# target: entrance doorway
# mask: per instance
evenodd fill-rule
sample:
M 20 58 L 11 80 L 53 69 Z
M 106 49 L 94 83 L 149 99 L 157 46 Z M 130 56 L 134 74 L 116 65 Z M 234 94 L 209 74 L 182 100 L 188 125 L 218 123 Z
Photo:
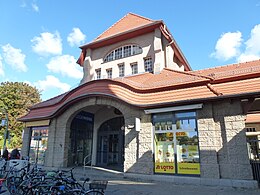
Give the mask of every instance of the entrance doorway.
M 115 170 L 122 171 L 123 171 L 124 153 L 124 118 L 122 117 L 117 117 L 104 122 L 100 127 L 98 133 L 98 140 L 97 161 L 97 165 L 103 167 Z
M 83 111 L 76 115 L 71 124 L 71 131 L 70 135 L 71 141 L 71 158 L 72 162 L 70 162 L 74 165 L 82 165 L 84 164 L 84 158 L 88 158 L 89 159 L 85 159 L 85 162 L 89 162 L 90 165 L 91 161 L 92 148 L 93 132 L 93 127 L 94 115 L 90 113 Z

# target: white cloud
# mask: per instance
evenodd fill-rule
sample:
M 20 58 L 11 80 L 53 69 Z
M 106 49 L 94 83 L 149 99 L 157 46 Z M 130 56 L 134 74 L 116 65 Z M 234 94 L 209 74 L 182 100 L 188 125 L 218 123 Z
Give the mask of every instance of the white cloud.
M 230 59 L 234 57 L 236 58 L 237 62 L 242 62 L 255 60 L 260 59 L 260 24 L 256 24 L 258 25 L 255 25 L 251 32 L 249 39 L 243 42 L 242 35 L 240 32 L 228 33 L 223 34 L 219 40 L 218 40 L 215 48 L 215 52 L 211 54 L 211 57 L 215 57 L 217 59 L 225 61 Z M 245 48 L 242 52 L 240 46 L 241 48 L 242 42 L 245 47 Z
M 3 60 L 2 56 L 0 54 L 0 76 L 4 76 L 4 72 L 2 60 Z
M 59 89 L 61 94 L 62 93 L 63 93 L 69 90 L 71 87 L 70 85 L 66 83 L 62 83 L 59 79 L 51 75 L 47 75 L 45 80 L 40 80 L 34 83 L 34 86 L 41 91 L 46 91 L 52 89 Z
M 3 53 L 3 57 L 6 63 L 10 65 L 14 70 L 25 72 L 27 71 L 27 66 L 25 64 L 25 59 L 26 55 L 22 53 L 21 49 L 17 49 L 13 47 L 9 44 L 5 44 L 7 45 L 2 46 Z
M 68 35 L 67 40 L 69 44 L 71 47 L 76 46 L 78 46 L 84 42 L 86 37 L 81 31 L 79 28 L 73 28 L 71 33 Z
M 217 58 L 216 59 L 225 61 L 230 59 L 239 55 L 240 51 L 239 52 L 239 48 L 241 45 L 242 40 L 242 36 L 241 32 L 237 31 L 239 32 L 230 32 L 222 34 L 220 38 L 218 40 L 215 47 L 215 53 L 214 51 L 211 55 L 211 57 Z
M 67 55 L 63 55 L 61 56 L 53 57 L 47 65 L 46 65 L 49 71 L 52 72 L 56 73 L 60 73 L 64 76 L 66 76 L 77 79 L 81 79 L 83 76 L 83 72 L 81 67 L 77 64 L 76 65 L 76 60 L 73 56 Z
M 33 9 L 35 12 L 39 12 L 39 8 L 37 4 L 36 6 L 36 3 L 32 3 L 31 5 Z
M 255 60 L 260 58 L 260 24 L 259 24 L 255 26 L 254 27 L 251 31 L 251 34 L 249 39 L 245 42 L 246 48 L 244 52 L 238 57 L 238 61 L 246 61 Z
M 47 56 L 51 54 L 56 55 L 60 55 L 62 52 L 62 40 L 58 32 L 55 32 L 54 34 L 47 32 L 43 32 L 39 37 L 35 37 L 30 41 L 33 43 L 32 47 L 33 51 L 39 55 L 43 56 Z

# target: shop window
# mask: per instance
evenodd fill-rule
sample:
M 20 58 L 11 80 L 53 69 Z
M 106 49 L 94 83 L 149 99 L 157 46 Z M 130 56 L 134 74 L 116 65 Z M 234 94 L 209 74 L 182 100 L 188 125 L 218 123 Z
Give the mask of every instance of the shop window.
M 33 127 L 32 129 L 32 133 L 30 147 L 29 158 L 31 163 L 36 163 L 40 165 L 44 165 L 45 157 L 45 153 L 47 149 L 48 139 L 48 127 Z
M 155 166 L 155 173 L 173 174 L 186 175 L 200 175 L 200 162 L 199 153 L 197 125 L 196 118 L 196 112 L 183 112 L 177 113 L 171 112 L 169 113 L 162 113 L 153 115 L 154 134 L 155 154 Z

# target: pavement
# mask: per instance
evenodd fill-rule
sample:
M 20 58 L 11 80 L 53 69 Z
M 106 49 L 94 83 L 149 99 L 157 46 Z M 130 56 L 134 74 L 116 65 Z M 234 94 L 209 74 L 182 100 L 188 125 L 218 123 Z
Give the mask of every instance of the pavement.
M 130 178 L 126 177 L 123 173 L 117 172 L 108 172 L 103 170 L 87 169 L 87 170 L 80 168 L 78 168 L 73 171 L 77 179 L 83 179 L 89 177 L 91 180 L 98 179 L 108 180 L 108 185 L 105 191 L 106 195 L 152 195 L 260 195 L 260 189 L 252 188 L 237 188 L 233 187 L 213 186 L 198 185 L 186 184 L 175 184 L 171 182 L 161 181 L 151 181 L 140 179 L 134 178 Z M 9 193 L 7 192 L 2 195 L 8 195 Z

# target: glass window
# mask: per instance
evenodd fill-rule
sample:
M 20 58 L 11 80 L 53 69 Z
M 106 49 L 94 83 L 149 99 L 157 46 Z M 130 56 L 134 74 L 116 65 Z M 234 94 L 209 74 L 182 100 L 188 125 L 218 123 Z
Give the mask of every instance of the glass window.
M 119 77 L 123 77 L 125 74 L 125 67 L 123 63 L 118 65 L 119 71 Z
M 144 66 L 145 72 L 153 72 L 152 62 L 152 58 L 150 56 L 149 58 L 145 58 L 144 61 Z
M 123 58 L 122 57 L 122 47 L 115 50 L 115 60 Z
M 29 156 L 30 162 L 37 163 L 40 165 L 44 165 L 45 157 L 45 153 L 47 149 L 48 139 L 48 127 L 33 127 L 32 130 L 32 134 L 31 139 Z
M 127 46 L 123 46 L 116 49 L 112 51 L 108 54 L 105 56 L 104 61 L 105 62 L 109 62 L 115 60 L 120 59 L 124 57 L 128 57 L 134 55 L 142 53 L 142 48 L 140 46 L 134 45 L 125 45 Z
M 142 48 L 140 46 L 134 45 L 132 47 L 133 52 L 132 50 L 132 54 L 134 55 L 142 53 Z
M 112 76 L 112 68 L 106 70 L 107 74 L 107 78 L 110 78 L 111 80 Z
M 200 167 L 199 146 L 196 117 L 196 112 L 169 112 L 167 113 L 161 113 L 153 115 L 154 134 L 155 154 L 155 173 L 173 174 L 198 175 L 200 174 Z
M 112 52 L 106 56 L 105 60 L 103 61 L 108 62 L 114 60 L 114 51 Z
M 96 79 L 101 79 L 101 69 L 97 69 L 95 70 L 96 74 Z
M 131 66 L 132 74 L 137 74 L 138 72 L 138 66 L 137 61 L 136 63 L 132 63 Z
M 131 55 L 131 45 L 127 46 L 122 47 L 124 48 L 124 57 L 132 56 Z

